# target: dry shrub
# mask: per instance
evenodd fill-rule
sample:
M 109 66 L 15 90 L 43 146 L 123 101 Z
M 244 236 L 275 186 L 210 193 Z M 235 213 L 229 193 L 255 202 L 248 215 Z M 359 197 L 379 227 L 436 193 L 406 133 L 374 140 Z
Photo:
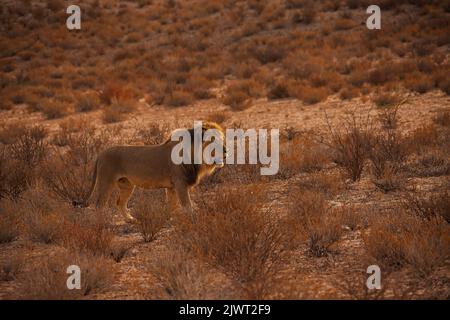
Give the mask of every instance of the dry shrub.
M 395 130 L 386 130 L 384 131 L 379 131 L 378 134 L 372 136 L 371 147 L 369 151 L 369 156 L 372 166 L 372 172 L 376 178 L 381 178 L 388 170 L 393 174 L 397 173 L 402 167 L 402 163 L 407 155 L 406 146 L 401 137 Z
M 97 93 L 92 92 L 90 93 L 79 96 L 75 105 L 75 110 L 79 112 L 87 112 L 95 110 L 99 108 L 100 106 L 100 101 L 99 97 Z
M 54 148 L 52 156 L 45 164 L 43 180 L 50 191 L 55 195 L 61 199 L 70 202 L 86 203 L 88 199 L 92 180 L 93 168 L 96 157 L 99 152 L 108 145 L 111 139 L 110 135 L 107 131 L 103 131 L 97 134 L 94 128 L 86 124 L 80 132 L 73 132 L 65 131 L 64 141 L 67 145 L 66 149 L 58 148 Z
M 18 274 L 22 271 L 24 264 L 24 257 L 19 255 L 15 255 L 13 256 L 9 256 L 7 261 L 0 262 L 0 281 L 12 281 L 17 279 Z
M 31 270 L 24 275 L 20 282 L 20 286 L 15 298 L 23 299 L 44 300 L 64 300 L 81 299 L 91 294 L 98 293 L 108 288 L 112 282 L 112 267 L 106 258 L 75 254 L 70 254 L 66 252 L 56 252 L 52 256 L 44 257 L 31 263 Z M 72 265 L 76 265 L 80 267 L 81 273 L 81 290 L 76 289 L 70 290 L 67 287 L 67 278 L 68 280 L 67 268 Z
M 37 126 L 32 127 L 25 127 L 18 130 L 7 131 L 5 138 L 9 144 L 7 145 L 0 145 L 0 176 L 2 183 L 0 186 L 0 198 L 16 198 L 31 185 L 34 184 L 39 174 L 40 166 L 47 156 L 48 150 L 48 145 L 46 141 L 47 132 L 45 128 Z
M 218 112 L 214 112 L 208 115 L 208 121 L 211 121 L 219 124 L 223 124 L 229 117 L 229 116 L 226 112 L 222 111 L 216 111 Z
M 388 93 L 384 92 L 376 95 L 373 99 L 373 100 L 377 107 L 383 108 L 384 107 L 391 107 L 398 104 L 400 101 L 399 96 L 395 94 L 387 92 Z
M 288 176 L 301 172 L 314 172 L 323 169 L 330 161 L 330 157 L 328 147 L 317 142 L 310 137 L 297 135 L 291 140 L 287 141 L 282 150 L 280 155 L 281 169 L 281 173 Z
M 339 97 L 343 100 L 349 100 L 355 98 L 359 96 L 359 91 L 357 88 L 353 88 L 351 87 L 349 88 L 343 88 L 339 94 Z
M 164 299 L 186 300 L 197 299 L 222 299 L 226 293 L 222 292 L 212 292 L 214 281 L 203 262 L 197 260 L 181 247 L 172 244 L 157 260 L 154 264 L 150 265 L 150 269 L 161 285 L 164 291 L 161 298 Z
M 440 134 L 436 127 L 433 123 L 428 124 L 423 124 L 410 133 L 407 137 L 407 142 L 415 152 L 420 153 L 426 150 L 429 150 L 430 147 L 435 147 L 440 138 Z
M 25 164 L 31 168 L 35 167 L 41 163 L 47 155 L 48 149 L 48 145 L 45 139 L 47 135 L 47 131 L 44 127 L 40 126 L 36 126 L 30 127 L 24 129 L 21 133 L 10 146 L 11 157 Z
M 430 177 L 441 176 L 450 174 L 450 159 L 448 158 L 448 154 L 438 150 L 431 150 L 424 154 L 417 155 L 412 162 L 410 162 L 406 168 L 407 171 L 410 175 L 422 177 Z
M 170 130 L 168 124 L 160 124 L 153 123 L 148 125 L 147 129 L 140 129 L 135 133 L 135 137 L 132 139 L 138 142 L 142 142 L 146 145 L 152 145 L 159 144 L 165 141 L 169 135 Z
M 427 220 L 431 220 L 441 216 L 445 220 L 450 223 L 450 191 L 442 191 L 426 196 L 416 193 L 407 193 L 405 196 L 405 206 L 409 211 L 413 213 L 419 217 Z
M 393 107 L 384 108 L 379 112 L 378 119 L 382 128 L 372 135 L 369 153 L 369 158 L 371 162 L 371 171 L 374 176 L 373 182 L 381 191 L 388 192 L 398 189 L 401 185 L 403 180 L 399 173 L 403 167 L 403 163 L 409 152 L 408 143 L 404 138 L 397 130 L 397 113 L 400 103 Z
M 324 171 L 320 171 L 311 173 L 301 178 L 298 185 L 301 189 L 306 190 L 319 192 L 325 196 L 332 197 L 336 195 L 345 188 L 342 178 L 340 173 L 329 173 Z
M 347 229 L 354 231 L 360 228 L 368 228 L 368 222 L 367 215 L 365 215 L 365 211 L 361 211 L 360 209 L 353 205 L 345 205 L 334 209 L 335 213 L 338 217 L 342 226 Z
M 339 125 L 340 129 L 333 128 L 327 117 L 328 130 L 330 137 L 329 141 L 326 143 L 335 151 L 334 158 L 335 162 L 340 166 L 353 181 L 357 181 L 360 177 L 369 154 L 369 148 L 371 144 L 372 123 L 369 113 L 365 119 L 361 116 L 352 113 L 352 115 L 343 120 L 341 124 Z
M 113 260 L 118 263 L 122 261 L 122 260 L 126 255 L 129 250 L 130 250 L 131 246 L 128 244 L 120 242 L 112 242 L 112 243 L 109 249 L 110 249 L 110 255 Z
M 404 182 L 403 177 L 398 174 L 398 170 L 397 165 L 390 164 L 383 166 L 383 171 L 376 176 L 372 181 L 377 188 L 385 193 L 397 190 L 401 188 Z
M 22 218 L 23 224 L 23 231 L 26 236 L 33 241 L 45 243 L 53 243 L 60 239 L 61 233 L 61 227 L 64 215 L 67 211 L 68 208 L 49 197 L 36 187 L 35 189 L 30 189 L 23 193 L 20 199 L 12 206 Z
M 339 240 L 342 233 L 341 222 L 338 215 L 329 208 L 323 196 L 319 193 L 302 190 L 298 190 L 292 193 L 291 199 L 291 205 L 289 209 L 289 214 L 291 222 L 292 233 L 293 232 L 299 235 L 306 236 L 310 253 L 317 257 L 325 256 L 331 252 L 331 247 Z
M 405 84 L 407 88 L 413 91 L 415 91 L 422 94 L 427 92 L 434 88 L 434 83 L 431 77 L 422 73 L 415 73 L 417 74 L 412 74 L 405 80 Z
M 195 99 L 207 99 L 212 97 L 210 90 L 213 86 L 213 82 L 205 77 L 200 75 L 192 75 L 188 80 L 187 85 L 187 89 L 191 92 Z
M 290 96 L 288 86 L 286 81 L 282 81 L 280 80 L 273 84 L 270 88 L 268 92 L 267 97 L 270 99 L 278 99 L 289 98 Z
M 14 199 L 20 196 L 20 194 L 26 190 L 29 186 L 29 181 L 31 176 L 29 167 L 20 162 L 13 159 L 9 158 L 9 154 L 4 146 L 0 145 L 0 179 L 2 182 L 0 185 L 0 199 L 5 198 Z
M 20 226 L 21 218 L 15 209 L 14 204 L 11 200 L 5 199 L 0 202 L 0 243 L 4 243 L 13 241 L 19 236 L 20 232 Z
M 355 28 L 355 23 L 352 19 L 342 18 L 338 18 L 334 23 L 334 29 L 337 31 L 348 30 L 353 28 L 354 26 Z
M 295 82 L 290 84 L 289 91 L 290 95 L 302 101 L 307 105 L 315 104 L 324 100 L 328 97 L 329 93 L 325 87 L 318 87 L 318 88 L 301 85 L 295 84 Z
M 447 110 L 443 111 L 445 110 L 438 112 L 436 116 L 433 119 L 434 123 L 435 123 L 444 127 L 450 127 L 450 111 Z
M 141 192 L 135 201 L 133 209 L 133 216 L 136 218 L 138 227 L 142 235 L 145 242 L 150 242 L 156 239 L 157 234 L 166 226 L 169 217 L 169 213 L 167 209 L 165 195 L 160 193 L 150 192 Z
M 113 98 L 110 105 L 106 106 L 103 111 L 103 120 L 107 123 L 112 123 L 121 121 L 125 119 L 126 115 L 136 110 L 136 102 L 130 99 L 128 100 L 121 100 Z
M 395 212 L 382 215 L 377 215 L 373 220 L 370 229 L 364 236 L 364 240 L 367 252 L 373 257 L 384 267 L 397 269 L 406 266 L 410 266 L 421 275 L 427 275 L 435 269 L 444 264 L 449 257 L 450 240 L 449 233 L 449 225 L 440 218 L 435 218 L 428 220 L 423 220 L 416 216 L 410 215 L 401 210 Z
M 284 233 L 279 224 L 268 212 L 264 212 L 259 208 L 264 195 L 262 189 L 253 186 L 244 190 L 218 190 L 208 198 L 207 202 L 201 203 L 195 224 L 187 217 L 177 217 L 177 232 L 180 243 L 192 252 L 212 265 L 220 268 L 239 283 L 248 298 L 263 298 L 268 292 L 274 280 L 284 253 L 283 244 Z M 248 201 L 241 196 L 244 192 L 253 201 Z
M 224 97 L 222 99 L 223 103 L 230 106 L 234 110 L 238 111 L 247 108 L 250 104 L 252 98 L 257 98 L 263 96 L 263 89 L 262 85 L 253 80 L 239 80 L 231 83 L 226 89 Z
M 48 100 L 43 100 L 39 101 L 37 107 L 36 105 L 37 110 L 43 113 L 47 118 L 48 119 L 56 119 L 61 118 L 65 116 L 69 113 L 68 108 L 68 107 L 59 102 L 52 99 L 46 99 Z
M 60 244 L 72 252 L 76 252 L 93 256 L 98 256 L 109 257 L 112 252 L 112 240 L 114 235 L 110 223 L 112 220 L 111 214 L 105 210 L 97 210 L 93 212 L 90 212 L 86 209 L 85 211 L 66 215 L 61 223 L 61 227 Z
M 109 83 L 100 91 L 100 95 L 99 97 L 101 102 L 106 105 L 110 105 L 114 100 L 119 101 L 124 101 L 131 100 L 133 97 L 133 92 L 130 88 L 122 86 L 116 83 Z
M 172 91 L 165 97 L 164 102 L 167 106 L 176 107 L 184 106 L 192 104 L 194 102 L 194 98 L 192 94 L 188 91 L 180 90 L 175 90 L 173 91 Z

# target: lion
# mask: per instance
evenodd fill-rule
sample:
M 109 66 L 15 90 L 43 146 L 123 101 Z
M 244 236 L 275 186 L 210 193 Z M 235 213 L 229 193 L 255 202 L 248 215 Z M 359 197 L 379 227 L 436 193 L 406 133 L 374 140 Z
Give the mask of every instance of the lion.
M 174 141 L 169 137 L 166 141 L 158 145 L 133 146 L 129 145 L 111 147 L 101 152 L 96 159 L 90 193 L 87 204 L 94 203 L 97 208 L 103 208 L 107 203 L 114 188 L 119 188 L 119 195 L 116 202 L 117 207 L 127 222 L 133 222 L 134 218 L 130 213 L 127 204 L 136 186 L 146 189 L 155 188 L 165 188 L 167 201 L 172 211 L 176 207 L 178 202 L 189 214 L 193 214 L 189 191 L 200 182 L 203 177 L 210 175 L 217 169 L 223 167 L 224 161 L 207 165 L 203 160 L 201 164 L 175 164 L 171 158 L 172 148 L 180 142 Z M 202 125 L 202 147 L 214 142 L 203 142 L 203 133 L 209 129 L 216 129 L 220 134 L 220 142 L 223 152 L 223 161 L 226 156 L 224 133 L 223 129 L 216 123 L 205 121 Z M 194 129 L 189 129 L 191 140 L 191 153 L 193 154 Z

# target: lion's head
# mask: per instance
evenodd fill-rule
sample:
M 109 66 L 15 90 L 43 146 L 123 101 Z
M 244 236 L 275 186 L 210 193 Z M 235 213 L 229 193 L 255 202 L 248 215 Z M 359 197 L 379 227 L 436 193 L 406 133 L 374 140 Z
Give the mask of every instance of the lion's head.
M 201 143 L 201 164 L 194 163 L 194 148 L 199 147 L 195 142 L 195 137 L 196 127 L 187 130 L 190 136 L 191 144 L 191 163 L 182 163 L 183 169 L 186 175 L 186 180 L 190 186 L 198 183 L 202 177 L 212 174 L 215 170 L 224 166 L 227 153 L 225 142 L 225 136 L 223 128 L 215 122 L 202 122 L 200 139 Z M 199 128 L 196 131 L 200 133 Z M 170 137 L 168 141 L 172 139 Z

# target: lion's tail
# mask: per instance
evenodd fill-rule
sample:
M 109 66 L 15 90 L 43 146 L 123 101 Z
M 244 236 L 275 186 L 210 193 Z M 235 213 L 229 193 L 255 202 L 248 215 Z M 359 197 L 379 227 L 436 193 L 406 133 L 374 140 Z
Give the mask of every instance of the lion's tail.
M 87 207 L 92 199 L 93 193 L 95 188 L 97 177 L 97 171 L 98 163 L 98 159 L 97 159 L 94 165 L 94 167 L 89 194 L 88 198 L 83 201 L 75 201 L 77 200 L 72 201 L 72 205 L 75 207 L 81 207 L 79 208 L 86 207 Z

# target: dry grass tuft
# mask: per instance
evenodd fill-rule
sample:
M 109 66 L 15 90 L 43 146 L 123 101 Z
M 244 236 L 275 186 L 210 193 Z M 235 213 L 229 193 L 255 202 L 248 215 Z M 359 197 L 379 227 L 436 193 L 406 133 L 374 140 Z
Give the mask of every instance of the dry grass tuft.
M 17 293 L 17 298 L 23 299 L 44 300 L 64 300 L 81 299 L 91 294 L 97 293 L 101 292 L 111 285 L 112 281 L 112 267 L 108 261 L 103 258 L 84 255 L 71 254 L 64 252 L 56 252 L 53 256 L 40 258 L 40 261 L 35 261 L 31 263 L 31 270 L 24 275 L 20 282 L 20 287 Z M 76 265 L 80 267 L 81 273 L 81 289 L 68 290 L 66 283 L 68 278 L 67 268 L 72 265 Z
M 260 210 L 260 202 L 263 196 L 262 189 L 254 187 L 248 190 L 248 195 L 254 199 L 251 203 L 242 198 L 242 190 L 238 192 L 231 190 L 214 193 L 207 202 L 202 203 L 194 225 L 187 217 L 177 217 L 179 242 L 188 248 L 187 249 L 214 266 L 219 268 L 239 282 L 247 298 L 261 298 L 265 296 L 273 283 L 282 258 L 284 253 L 283 244 L 284 233 L 277 222 L 269 214 Z
M 140 231 L 145 242 L 150 242 L 156 239 L 158 234 L 166 225 L 169 219 L 169 213 L 166 204 L 165 194 L 163 194 L 152 192 L 140 192 L 135 201 L 132 212 L 137 221 L 137 224 Z
M 86 203 L 88 199 L 92 178 L 94 163 L 97 155 L 102 149 L 106 147 L 111 139 L 110 132 L 104 131 L 97 134 L 93 127 L 85 123 L 85 125 L 80 132 L 71 132 L 67 130 L 63 130 L 62 135 L 58 137 L 59 142 L 66 145 L 66 149 L 58 148 L 54 148 L 51 156 L 44 166 L 45 175 L 44 180 L 46 187 L 50 190 L 52 194 L 63 200 L 70 202 Z M 68 166 L 72 170 L 67 170 Z
M 397 212 L 390 213 L 374 217 L 369 230 L 364 236 L 364 240 L 368 253 L 377 260 L 377 262 L 386 267 L 396 269 L 406 266 L 410 266 L 421 275 L 425 276 L 443 264 L 449 257 L 450 239 L 448 236 L 450 230 L 447 222 L 438 217 L 427 220 L 423 220 L 419 217 L 407 214 L 405 211 L 397 210 Z
M 330 136 L 328 144 L 334 151 L 334 160 L 346 173 L 353 181 L 359 180 L 363 171 L 367 159 L 369 154 L 369 150 L 371 143 L 372 125 L 372 121 L 369 115 L 365 118 L 364 117 L 353 114 L 345 119 L 339 129 L 333 127 L 327 119 L 329 136 Z
M 341 221 L 340 217 L 336 213 L 329 209 L 324 198 L 321 194 L 310 191 L 304 191 L 300 190 L 292 193 L 292 201 L 289 212 L 292 230 L 299 238 L 306 237 L 310 253 L 317 257 L 325 256 L 331 253 L 332 247 L 340 238 L 342 232 Z

